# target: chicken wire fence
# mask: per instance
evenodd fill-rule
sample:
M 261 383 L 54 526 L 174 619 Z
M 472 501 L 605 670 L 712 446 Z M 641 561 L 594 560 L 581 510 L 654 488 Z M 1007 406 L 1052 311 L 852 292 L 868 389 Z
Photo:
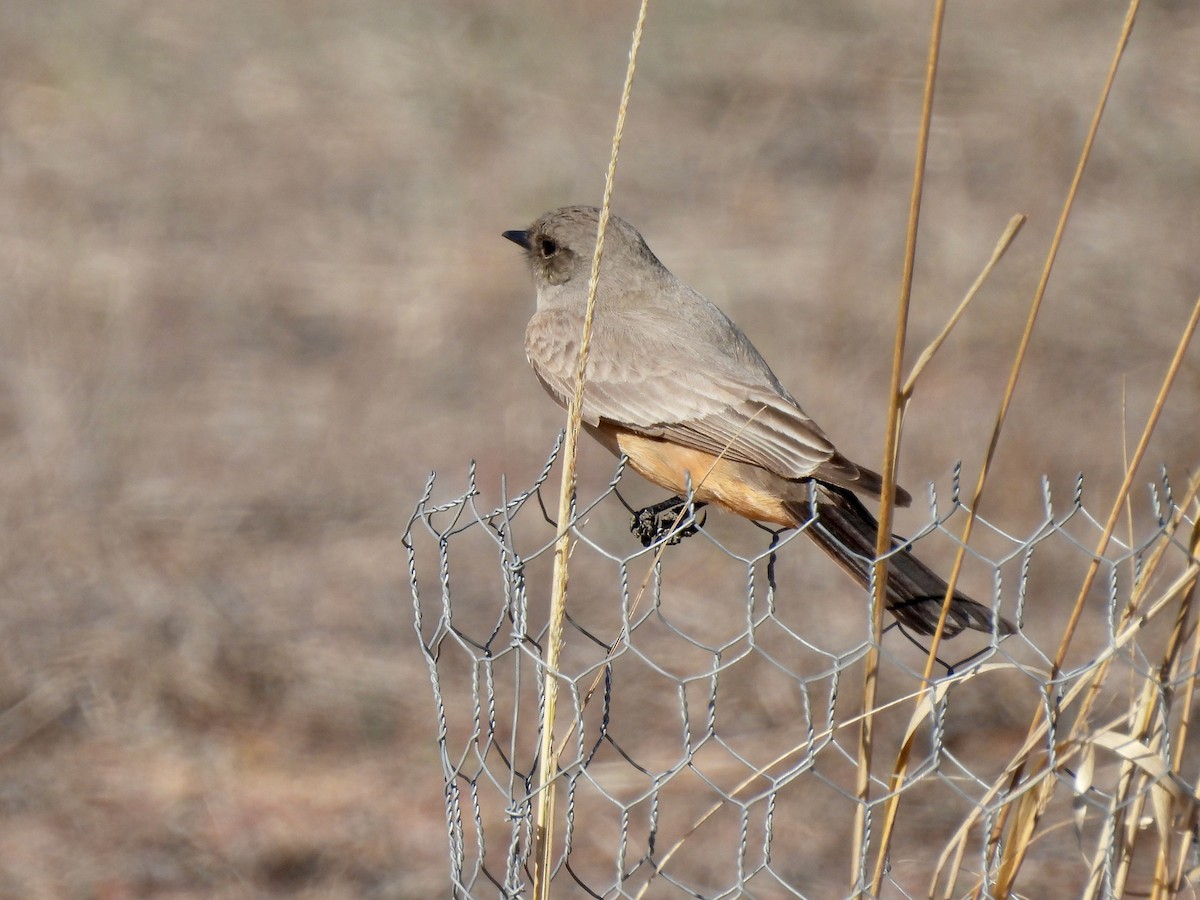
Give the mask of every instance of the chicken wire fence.
M 1177 883 L 1197 864 L 1192 787 L 1200 758 L 1186 741 L 1196 663 L 1190 586 L 1195 577 L 1190 509 L 1176 505 L 1165 472 L 1134 505 L 1126 537 L 1109 541 L 1070 648 L 1056 673 L 1052 661 L 1104 526 L 1085 506 L 1081 479 L 1062 502 L 1042 483 L 1042 518 L 1016 535 L 978 518 L 960 586 L 1019 626 L 1010 638 L 969 632 L 941 644 L 932 699 L 917 705 L 929 641 L 889 626 L 879 637 L 879 683 L 869 790 L 856 783 L 865 660 L 872 645 L 869 592 L 859 589 L 796 531 L 776 532 L 717 512 L 683 542 L 663 538 L 645 548 L 632 534 L 623 468 L 592 498 L 577 497 L 563 653 L 556 672 L 545 666 L 558 482 L 553 477 L 561 439 L 533 486 L 486 509 L 472 466 L 460 495 L 434 503 L 441 481 L 432 475 L 405 532 L 417 636 L 428 665 L 444 794 L 450 883 L 454 897 L 527 897 L 534 880 L 538 760 L 546 677 L 559 681 L 555 738 L 559 753 L 550 886 L 555 897 L 829 897 L 871 894 L 872 866 L 880 866 L 884 896 L 992 896 L 1016 809 L 1031 796 L 1033 766 L 1012 761 L 1039 759 L 1055 790 L 1047 791 L 1020 873 L 1026 896 L 1121 896 L 1155 880 L 1163 841 L 1178 849 Z M 926 521 L 906 535 L 919 555 L 947 572 L 966 513 L 955 474 L 948 501 L 929 491 Z M 912 738 L 886 854 L 878 853 L 896 752 Z

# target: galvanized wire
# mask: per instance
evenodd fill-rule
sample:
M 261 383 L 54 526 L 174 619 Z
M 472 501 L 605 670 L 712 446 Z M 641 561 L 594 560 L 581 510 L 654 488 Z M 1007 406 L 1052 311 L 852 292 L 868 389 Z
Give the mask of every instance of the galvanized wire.
M 558 443 L 532 487 L 484 508 L 473 467 L 461 492 L 441 503 L 431 500 L 442 481 L 431 475 L 405 532 L 417 639 L 428 666 L 438 757 L 445 802 L 449 883 L 455 897 L 519 897 L 531 889 L 540 716 L 548 676 L 560 680 L 560 799 L 552 886 L 556 897 L 817 897 L 851 895 L 869 883 L 869 858 L 859 859 L 860 884 L 847 886 L 840 854 L 850 845 L 858 679 L 846 679 L 869 649 L 868 593 L 842 581 L 799 597 L 781 587 L 780 571 L 821 565 L 797 532 L 745 532 L 736 547 L 703 526 L 684 548 L 642 547 L 633 536 L 593 520 L 628 518 L 619 493 L 623 468 L 595 498 L 581 499 L 572 524 L 576 545 L 567 618 L 568 641 L 560 672 L 544 666 L 545 600 L 555 529 L 543 495 L 562 443 Z M 1106 556 L 1091 622 L 1093 642 L 1048 684 L 1055 635 L 1027 624 L 1056 608 L 1030 581 L 1038 560 L 1054 571 L 1072 558 L 1089 562 L 1101 525 L 1084 505 L 1081 478 L 1064 506 L 1042 484 L 1043 516 L 1019 534 L 980 519 L 970 557 L 993 596 L 982 598 L 1018 624 L 1018 633 L 1005 641 L 977 634 L 962 658 L 946 660 L 941 676 L 955 679 L 925 720 L 901 790 L 906 795 L 886 883 L 888 896 L 928 896 L 936 862 L 958 820 L 977 807 L 983 816 L 956 890 L 988 892 L 990 872 L 983 840 L 1012 796 L 989 791 L 1011 752 L 1012 713 L 1000 714 L 1006 704 L 1050 717 L 1068 689 L 1094 673 L 1149 556 L 1166 545 L 1176 572 L 1192 560 L 1175 524 L 1180 516 L 1165 475 L 1150 490 L 1144 535 L 1131 547 L 1114 539 Z M 1088 849 L 1108 841 L 1102 880 L 1109 885 L 1123 826 L 1114 817 L 1115 767 L 1096 769 L 1084 785 L 1070 764 L 1054 770 L 1069 784 L 1046 845 L 1070 851 L 1054 861 L 1062 885 L 1084 884 Z M 1156 680 L 1166 755 L 1172 746 L 1172 695 L 1197 669 L 1189 659 L 1173 684 L 1162 680 L 1159 636 L 1148 632 L 1120 647 L 1110 707 Z M 882 636 L 891 723 L 880 740 L 896 739 L 908 722 L 924 662 L 920 650 L 894 627 Z M 914 546 L 955 545 L 950 520 L 963 513 L 955 472 L 948 502 L 929 491 L 928 521 L 909 536 Z M 888 797 L 887 752 L 882 749 L 866 814 L 868 832 Z M 1069 723 L 1054 723 L 1042 749 L 1053 767 Z M 943 657 L 958 650 L 958 640 L 941 646 Z

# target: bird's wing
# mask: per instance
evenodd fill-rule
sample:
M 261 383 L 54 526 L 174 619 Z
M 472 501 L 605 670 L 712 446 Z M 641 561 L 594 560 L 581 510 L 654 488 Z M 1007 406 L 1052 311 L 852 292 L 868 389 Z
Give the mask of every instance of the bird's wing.
M 649 436 L 763 468 L 790 480 L 829 473 L 835 483 L 857 482 L 859 469 L 839 455 L 827 437 L 782 388 L 741 332 L 686 327 L 677 322 L 662 330 L 655 321 L 638 322 L 637 316 L 622 315 L 616 322 L 598 317 L 594 325 L 582 414 L 585 421 L 595 426 L 603 420 Z M 526 354 L 545 387 L 562 406 L 573 393 L 582 318 L 564 310 L 548 309 L 536 313 L 526 332 Z

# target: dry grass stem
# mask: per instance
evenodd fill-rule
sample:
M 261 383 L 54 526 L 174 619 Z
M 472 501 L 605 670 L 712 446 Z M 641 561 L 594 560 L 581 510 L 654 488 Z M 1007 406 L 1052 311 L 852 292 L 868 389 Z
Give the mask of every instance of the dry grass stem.
M 908 215 L 905 250 L 895 332 L 882 475 L 882 486 L 873 592 L 871 645 L 866 659 L 862 707 L 869 712 L 877 701 L 880 656 L 879 651 L 887 593 L 887 555 L 891 548 L 892 520 L 904 401 L 902 394 L 903 367 L 921 206 L 945 11 L 945 0 L 935 0 L 929 41 L 922 106 Z M 874 722 L 868 715 L 862 725 L 857 753 L 856 794 L 860 804 L 856 807 L 853 836 L 854 850 L 850 883 L 856 892 L 861 890 L 866 860 L 867 818 L 874 740 Z M 891 820 L 885 818 L 871 881 L 871 894 L 879 896 L 891 839 Z
M 901 392 L 903 409 L 911 398 L 913 389 L 919 376 L 962 316 L 994 268 L 1013 241 L 1026 219 L 1022 214 L 1011 218 L 983 269 L 941 332 L 925 349 L 914 366 Z M 876 868 L 876 878 L 881 878 L 883 862 L 899 813 L 900 795 L 899 789 L 907 774 L 914 732 L 911 728 L 898 750 L 889 782 L 891 795 L 884 810 L 881 829 L 882 837 Z M 932 649 L 927 658 L 924 679 L 929 684 L 936 652 Z M 938 635 L 944 626 L 944 617 L 949 606 L 943 606 L 943 619 L 938 628 Z M 924 702 L 919 694 L 916 706 L 919 712 Z
M 539 792 L 536 804 L 536 830 L 533 896 L 536 900 L 548 900 L 553 869 L 553 838 L 555 783 L 558 760 L 554 738 L 559 669 L 567 594 L 570 535 L 576 478 L 577 447 L 582 418 L 582 405 L 599 273 L 619 153 L 649 0 L 642 0 L 632 39 L 625 81 L 620 103 L 606 178 L 588 289 L 588 295 L 573 396 L 569 404 L 566 437 L 563 452 L 563 470 L 558 511 L 559 533 L 555 550 L 547 652 L 544 667 L 544 700 L 539 753 Z
M 1140 0 L 1132 0 L 1123 25 L 1079 158 L 1043 267 L 1000 406 L 960 538 L 960 544 L 949 576 L 944 616 L 958 581 L 996 450 L 1007 417 L 1049 281 L 1099 128 L 1118 69 L 1131 33 Z
M 907 405 L 912 396 L 917 380 L 968 308 L 1027 220 L 1025 215 L 1017 214 L 1010 219 L 995 246 L 989 259 L 941 331 L 922 352 L 910 371 L 909 376 L 900 392 L 903 403 Z

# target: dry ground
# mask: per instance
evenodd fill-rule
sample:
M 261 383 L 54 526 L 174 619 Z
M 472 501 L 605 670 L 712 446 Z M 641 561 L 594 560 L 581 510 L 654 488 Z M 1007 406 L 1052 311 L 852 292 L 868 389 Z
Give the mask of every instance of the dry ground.
M 472 458 L 487 496 L 533 478 L 561 421 L 524 363 L 520 337 L 533 302 L 523 265 L 499 234 L 556 205 L 599 200 L 634 4 L 340 1 L 167 3 L 6 0 L 0 18 L 0 610 L 0 895 L 15 897 L 445 896 L 444 817 L 425 668 L 416 650 L 400 534 L 430 468 L 458 486 Z M 619 175 L 615 209 L 638 224 L 663 261 L 734 315 L 813 415 L 852 457 L 878 460 L 929 12 L 926 5 L 668 2 L 653 5 Z M 1055 275 L 999 457 L 989 517 L 1020 533 L 1039 518 L 1042 473 L 1065 495 L 1082 469 L 1095 509 L 1105 511 L 1122 474 L 1122 432 L 1139 430 L 1200 283 L 1200 18 L 1194 4 L 1160 0 L 1143 9 Z M 929 373 L 912 410 L 900 477 L 911 489 L 946 479 L 957 458 L 973 483 L 1021 325 L 1120 25 L 1124 3 L 953 4 L 947 24 L 915 288 L 912 346 L 926 342 L 972 280 L 1012 213 L 1032 217 L 1017 245 Z M 1147 460 L 1182 477 L 1196 462 L 1199 369 L 1192 357 Z M 610 464 L 592 455 L 585 486 L 608 478 Z

